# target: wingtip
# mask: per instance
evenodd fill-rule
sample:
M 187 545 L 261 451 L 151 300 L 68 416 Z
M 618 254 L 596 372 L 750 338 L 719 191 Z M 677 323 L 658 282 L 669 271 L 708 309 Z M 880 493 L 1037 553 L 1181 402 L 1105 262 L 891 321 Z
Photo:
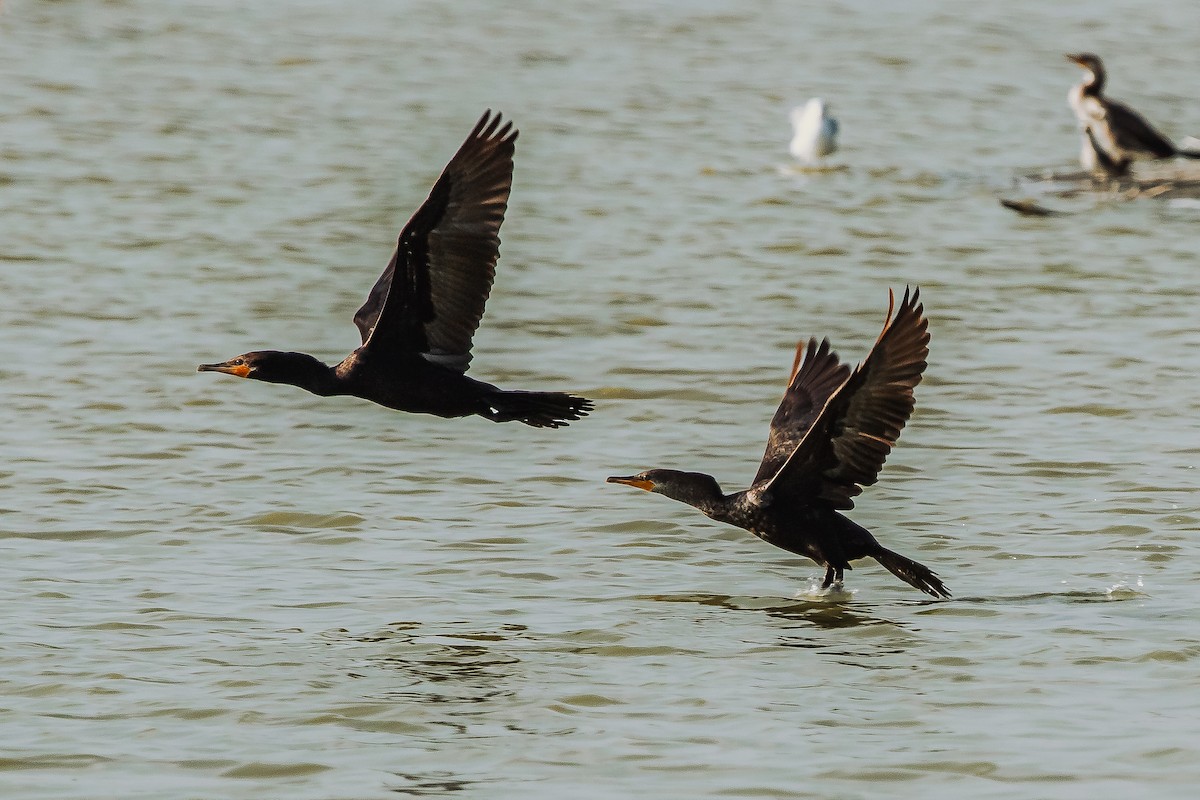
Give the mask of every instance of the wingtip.
M 906 284 L 905 290 L 897 314 L 898 317 L 908 311 L 919 315 L 923 314 L 923 307 L 920 297 L 920 287 L 914 285 Z M 892 293 L 889 288 L 889 310 L 888 317 L 890 321 L 892 311 Z
M 504 143 L 514 143 L 520 133 L 514 128 L 511 120 L 504 121 L 503 113 L 498 111 L 493 113 L 492 109 L 488 107 L 477 122 L 468 139 L 477 139 L 487 141 L 495 140 Z
M 787 380 L 786 385 L 790 386 L 801 366 L 804 362 L 810 358 L 816 343 L 815 337 L 811 337 L 806 341 L 801 339 L 797 344 L 793 361 Z
M 925 316 L 919 286 L 906 286 L 905 296 L 897 316 L 897 321 L 902 316 L 912 318 L 915 329 L 919 332 L 921 344 L 925 347 L 927 355 L 930 336 L 928 328 L 928 320 Z
M 487 108 L 477 121 L 471 133 L 469 138 L 478 138 L 480 134 L 489 123 L 491 121 L 492 113 L 491 108 Z M 501 115 L 497 115 L 498 120 Z
M 811 361 L 815 358 L 828 355 L 832 347 L 829 338 L 825 337 L 818 341 L 816 337 L 811 337 L 806 341 L 801 339 L 797 345 L 793 362 L 787 382 L 789 388 L 803 365 Z
M 911 299 L 909 299 L 909 304 L 918 314 L 924 309 L 921 302 L 920 287 L 914 285 L 912 288 Z M 906 297 L 908 294 L 908 287 L 906 287 Z

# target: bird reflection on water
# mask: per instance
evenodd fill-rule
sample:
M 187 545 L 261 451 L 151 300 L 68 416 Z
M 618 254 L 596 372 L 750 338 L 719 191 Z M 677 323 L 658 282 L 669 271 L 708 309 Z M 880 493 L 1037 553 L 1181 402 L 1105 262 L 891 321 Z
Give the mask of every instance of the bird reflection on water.
M 691 603 L 734 611 L 761 612 L 773 618 L 796 622 L 804 622 L 826 630 L 833 630 L 875 625 L 897 625 L 897 623 L 865 614 L 842 603 L 837 604 L 812 600 L 795 600 L 789 601 L 775 597 L 738 596 L 696 593 L 675 595 L 651 595 L 640 598 L 656 602 Z

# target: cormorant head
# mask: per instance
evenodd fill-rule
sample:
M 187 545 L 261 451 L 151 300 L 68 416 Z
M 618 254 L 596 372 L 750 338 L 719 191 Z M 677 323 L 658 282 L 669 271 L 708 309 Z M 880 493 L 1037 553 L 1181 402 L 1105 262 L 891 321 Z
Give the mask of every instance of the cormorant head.
M 1090 52 L 1066 54 L 1066 58 L 1090 73 L 1087 83 L 1094 86 L 1099 87 L 1103 84 L 1105 77 L 1105 71 L 1100 57 Z
M 221 363 L 200 365 L 198 371 L 209 371 L 230 374 L 239 377 L 274 383 L 281 383 L 304 386 L 309 382 L 306 378 L 328 371 L 328 367 L 310 355 L 301 353 L 272 351 L 253 351 Z
M 724 496 L 718 483 L 712 476 L 702 473 L 663 469 L 652 469 L 627 477 L 609 477 L 606 482 L 622 484 L 661 494 L 676 500 L 701 508 L 708 504 L 718 501 Z

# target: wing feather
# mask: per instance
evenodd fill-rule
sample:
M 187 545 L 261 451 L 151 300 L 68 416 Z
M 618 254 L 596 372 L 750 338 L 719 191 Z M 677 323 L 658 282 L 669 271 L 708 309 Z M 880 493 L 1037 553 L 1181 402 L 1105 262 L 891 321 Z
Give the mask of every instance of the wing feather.
M 401 231 L 394 255 L 354 318 L 364 344 L 376 352 L 417 354 L 462 371 L 467 370 L 474 331 L 478 328 L 493 283 L 500 242 L 499 235 L 511 189 L 515 141 L 518 134 L 510 122 L 501 126 L 501 114 L 484 113 L 457 153 L 451 158 L 426 200 Z
M 853 508 L 853 497 L 875 481 L 915 406 L 914 389 L 920 382 L 927 364 L 929 333 L 918 290 L 906 291 L 894 319 L 890 300 L 888 318 L 869 355 L 828 398 L 801 441 L 795 447 L 775 474 L 762 485 L 761 491 L 825 500 L 840 510 Z
M 1117 145 L 1123 149 L 1139 152 L 1149 152 L 1159 158 L 1167 158 L 1176 154 L 1176 149 L 1170 140 L 1138 114 L 1122 104 L 1114 101 L 1106 101 L 1105 110 Z
M 812 337 L 806 344 L 802 341 L 798 344 L 786 391 L 772 420 L 769 438 L 761 465 L 752 485 L 774 475 L 803 438 L 830 396 L 850 375 L 850 368 L 840 362 L 836 353 L 832 351 L 828 338 L 819 343 Z

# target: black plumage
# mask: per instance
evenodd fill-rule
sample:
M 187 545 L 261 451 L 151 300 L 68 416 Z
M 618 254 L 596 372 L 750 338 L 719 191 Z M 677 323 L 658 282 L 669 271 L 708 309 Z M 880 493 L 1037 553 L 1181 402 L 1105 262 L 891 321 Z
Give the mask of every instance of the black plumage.
M 353 319 L 361 334 L 361 346 L 332 368 L 307 354 L 257 350 L 222 363 L 199 366 L 199 371 L 215 371 L 263 381 L 295 385 L 322 396 L 352 395 L 398 410 L 449 417 L 479 415 L 496 422 L 519 421 L 531 426 L 557 428 L 586 415 L 593 405 L 585 398 L 554 392 L 506 391 L 464 375 L 471 360 L 472 338 L 480 322 L 493 283 L 500 242 L 499 235 L 511 189 L 516 130 L 488 110 L 447 165 L 424 202 L 401 231 L 395 253 Z
M 771 544 L 809 558 L 826 568 L 824 587 L 841 580 L 851 561 L 871 556 L 903 581 L 937 598 L 951 595 L 941 579 L 925 566 L 882 547 L 871 533 L 837 512 L 854 508 L 853 498 L 874 482 L 915 406 L 914 391 L 926 367 L 929 336 L 918 290 L 906 291 L 893 319 L 894 299 L 890 294 L 888 318 L 868 357 L 853 370 L 840 362 L 827 340 L 799 344 L 787 390 L 775 414 L 762 463 L 749 489 L 726 496 L 712 475 L 656 468 L 628 477 L 611 477 L 607 480 L 659 493 L 694 506 L 711 518 L 744 528 Z

